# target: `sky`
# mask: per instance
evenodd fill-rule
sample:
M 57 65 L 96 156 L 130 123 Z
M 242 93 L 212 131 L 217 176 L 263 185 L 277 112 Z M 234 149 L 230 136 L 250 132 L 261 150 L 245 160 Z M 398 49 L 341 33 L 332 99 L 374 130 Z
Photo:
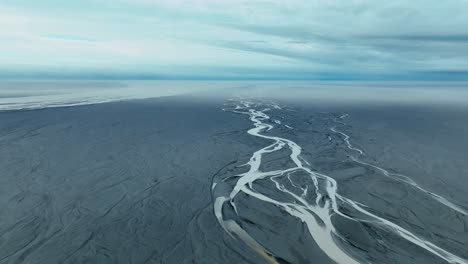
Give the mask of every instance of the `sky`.
M 141 0 L 77 0 L 73 1 L 53 0 L 0 0 L 0 78 L 91 78 L 154 79 L 340 79 L 468 80 L 468 0 L 399 0 L 389 1 L 367 0 Z

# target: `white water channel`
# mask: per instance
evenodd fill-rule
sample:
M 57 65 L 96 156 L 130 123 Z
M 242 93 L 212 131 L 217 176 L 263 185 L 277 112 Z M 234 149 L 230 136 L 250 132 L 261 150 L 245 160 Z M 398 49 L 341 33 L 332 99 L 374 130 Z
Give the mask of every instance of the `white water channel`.
M 460 264 L 468 264 L 468 260 L 459 257 L 424 239 L 419 237 L 408 230 L 367 210 L 367 206 L 361 204 L 339 194 L 337 182 L 329 176 L 313 171 L 306 160 L 301 158 L 301 147 L 289 139 L 267 135 L 264 133 L 275 128 L 274 123 L 266 113 L 272 109 L 281 110 L 279 106 L 275 104 L 240 100 L 234 101 L 234 106 L 224 110 L 236 113 L 247 115 L 254 126 L 246 132 L 255 137 L 270 140 L 272 143 L 254 152 L 247 163 L 248 171 L 239 175 L 235 175 L 237 180 L 233 188 L 223 195 L 214 192 L 214 212 L 219 222 L 226 232 L 235 238 L 239 239 L 262 256 L 269 263 L 278 263 L 274 256 L 274 252 L 269 252 L 234 220 L 225 219 L 223 211 L 227 203 L 238 213 L 236 198 L 241 193 L 245 194 L 278 207 L 307 225 L 307 230 L 318 246 L 330 259 L 339 264 L 353 264 L 364 263 L 357 259 L 343 246 L 346 242 L 334 226 L 332 217 L 343 217 L 355 221 L 371 224 L 391 232 L 449 263 Z M 293 163 L 293 167 L 270 171 L 261 171 L 262 156 L 285 149 L 290 151 L 289 157 Z M 423 189 L 406 176 L 392 174 L 385 170 L 376 166 L 362 162 L 355 158 L 356 162 L 378 169 L 389 177 L 396 176 L 400 180 L 413 186 L 460 213 L 467 213 L 463 210 L 442 197 Z M 288 195 L 295 202 L 283 202 L 253 189 L 253 185 L 257 180 L 270 179 L 278 191 Z M 312 180 L 314 186 L 301 187 L 292 180 L 291 175 L 298 172 Z M 363 151 L 353 146 L 350 142 L 350 136 L 332 127 L 333 132 L 342 136 L 349 149 L 363 155 Z M 352 208 L 365 217 L 352 217 L 341 212 L 337 201 Z M 303 191 L 300 195 L 286 187 L 277 180 L 283 177 L 287 178 L 292 186 Z M 311 202 L 306 199 L 307 192 L 315 192 L 315 201 Z M 342 115 L 341 119 L 348 115 Z

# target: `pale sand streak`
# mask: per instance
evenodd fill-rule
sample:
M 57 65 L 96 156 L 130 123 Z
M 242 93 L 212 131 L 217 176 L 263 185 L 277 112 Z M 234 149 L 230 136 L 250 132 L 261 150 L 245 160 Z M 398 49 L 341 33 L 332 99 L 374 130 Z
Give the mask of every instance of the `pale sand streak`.
M 351 155 L 351 159 L 356 162 L 365 166 L 373 168 L 381 172 L 385 176 L 393 179 L 397 181 L 402 182 L 409 185 L 418 190 L 428 195 L 435 200 L 444 205 L 464 215 L 468 216 L 468 210 L 456 204 L 441 196 L 423 188 L 419 185 L 413 180 L 409 177 L 402 174 L 396 173 L 392 173 L 385 169 L 369 163 L 363 161 L 356 157 L 352 156 Z M 364 153 L 361 149 L 357 148 L 350 143 L 350 136 L 341 131 L 336 130 L 333 126 L 330 130 L 335 133 L 343 136 L 343 140 L 347 145 L 349 149 L 357 152 L 361 155 L 364 155 Z M 340 120 L 350 115 L 346 114 L 339 117 Z

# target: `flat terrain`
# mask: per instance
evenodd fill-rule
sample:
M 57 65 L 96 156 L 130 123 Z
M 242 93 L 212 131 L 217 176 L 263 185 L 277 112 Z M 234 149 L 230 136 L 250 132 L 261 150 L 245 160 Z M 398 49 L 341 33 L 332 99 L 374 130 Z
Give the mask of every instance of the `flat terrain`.
M 189 95 L 82 106 L 25 111 L 0 112 L 0 263 L 264 263 L 266 259 L 254 252 L 253 247 L 231 237 L 223 229 L 214 213 L 215 195 L 232 192 L 231 184 L 240 178 L 232 176 L 247 172 L 246 164 L 255 151 L 272 144 L 272 140 L 256 137 L 246 132 L 255 125 L 248 115 L 222 111 L 228 98 L 208 99 Z M 304 103 L 278 100 L 279 107 L 266 112 L 270 117 L 262 122 L 273 127 L 260 133 L 284 140 L 292 140 L 302 149 L 301 160 L 314 171 L 324 174 L 337 182 L 339 195 L 358 203 L 376 216 L 389 221 L 420 238 L 464 260 L 468 259 L 468 216 L 462 212 L 468 209 L 468 199 L 465 193 L 468 188 L 468 166 L 465 161 L 468 156 L 468 107 L 338 104 L 319 102 Z M 279 263 L 334 263 L 322 249 L 322 241 L 311 239 L 306 225 L 280 208 L 243 193 L 235 199 L 238 215 L 225 206 L 222 217 L 234 220 Z M 445 263 L 449 261 L 408 240 L 350 207 L 350 203 L 340 202 L 339 211 L 355 221 L 332 215 L 332 223 L 342 238 L 336 240 L 342 251 L 363 263 Z M 291 150 L 285 147 L 262 156 L 260 171 L 279 171 L 295 166 L 291 156 Z M 278 191 L 273 181 L 260 179 L 253 184 L 253 189 L 281 201 L 289 201 L 290 197 Z M 277 181 L 292 190 L 299 188 L 290 184 L 313 187 L 298 170 L 289 184 L 284 177 Z M 263 112 L 263 104 L 248 106 Z M 323 200 L 314 205 L 325 208 Z M 327 193 L 322 200 L 331 198 Z M 219 184 L 213 189 L 213 181 Z
M 223 137 L 223 135 L 245 129 L 251 124 L 246 120 L 222 112 L 223 101 L 215 103 L 191 97 L 169 97 L 163 98 L 74 107 L 0 113 L 0 263 L 235 263 L 249 262 L 235 251 L 250 252 L 241 244 L 233 250 L 223 242 L 227 237 L 213 217 L 210 188 L 212 176 L 226 164 L 237 161 L 245 153 L 252 151 L 248 143 L 249 138 L 240 133 L 238 137 Z M 254 255 L 249 257 L 253 261 L 257 259 Z
M 280 104 L 280 110 L 268 100 L 247 99 L 233 104 L 232 111 L 252 120 L 252 126 L 259 128 L 248 132 L 264 147 L 253 154 L 251 162 L 261 159 L 259 171 L 267 174 L 262 176 L 247 168 L 234 166 L 221 173 L 219 183 L 225 182 L 232 186 L 224 189 L 241 190 L 235 197 L 235 207 L 225 204 L 225 222 L 235 221 L 268 252 L 272 253 L 278 261 L 290 263 L 312 263 L 317 260 L 321 263 L 468 263 L 468 202 L 465 195 L 468 167 L 464 161 L 468 155 L 466 138 L 468 109 L 462 106 L 444 107 L 429 105 L 383 105 L 337 104 L 333 102 L 313 102 L 306 104 L 288 101 Z M 243 183 L 231 177 L 233 172 L 242 173 L 255 180 Z M 291 140 L 301 148 L 300 161 L 294 161 L 292 154 L 298 147 L 286 140 Z M 322 175 L 317 176 L 304 170 L 303 165 Z M 336 186 L 336 194 L 330 186 Z M 355 259 L 350 260 L 342 253 Z M 338 207 L 330 206 L 336 202 Z

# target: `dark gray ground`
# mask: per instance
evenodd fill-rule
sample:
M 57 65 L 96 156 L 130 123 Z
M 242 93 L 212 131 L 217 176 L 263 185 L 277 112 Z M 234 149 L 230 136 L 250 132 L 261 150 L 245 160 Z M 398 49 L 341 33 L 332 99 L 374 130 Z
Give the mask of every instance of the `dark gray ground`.
M 404 174 L 412 179 L 423 188 L 446 198 L 461 206 L 465 211 L 468 207 L 468 199 L 466 193 L 468 189 L 468 136 L 468 106 L 405 105 L 311 104 L 296 104 L 289 102 L 294 110 L 290 117 L 300 124 L 291 137 L 303 147 L 305 154 L 316 170 L 333 176 L 339 184 L 339 192 L 352 199 L 367 205 L 377 214 L 401 226 L 417 235 L 466 260 L 468 259 L 468 216 L 459 213 L 433 200 L 427 195 L 408 185 L 386 177 L 374 169 L 360 165 L 350 160 L 349 155 L 357 156 L 356 152 L 348 149 L 341 136 L 325 131 L 333 126 L 349 135 L 351 144 L 364 151 L 363 160 L 393 172 Z M 349 237 L 356 237 L 356 244 L 362 248 L 364 254 L 372 255 L 373 249 L 384 255 L 382 259 L 376 258 L 373 263 L 448 263 L 414 245 L 392 235 L 373 230 L 367 231 L 386 242 L 386 246 L 381 247 L 359 234 L 352 234 L 358 230 L 350 231 Z M 330 116 L 339 116 L 345 112 L 350 115 L 342 121 L 346 124 L 337 124 Z
M 224 100 L 204 100 L 199 97 L 182 96 L 75 107 L 0 113 L 0 263 L 263 263 L 261 259 L 247 247 L 227 236 L 214 218 L 210 191 L 212 177 L 221 171 L 245 163 L 253 152 L 269 143 L 249 136 L 245 130 L 253 125 L 246 117 L 222 111 Z M 468 206 L 468 199 L 465 193 L 468 188 L 468 165 L 465 161 L 468 156 L 468 111 L 465 107 L 448 109 L 429 107 L 376 106 L 295 104 L 288 101 L 288 110 L 271 114 L 295 129 L 283 128 L 271 132 L 293 140 L 303 147 L 305 157 L 315 169 L 333 176 L 340 185 L 339 190 L 351 198 L 379 209 L 377 213 L 402 225 L 461 257 L 468 258 L 468 218 L 435 204 L 408 187 L 394 182 L 349 160 L 350 153 L 340 137 L 331 133 L 328 128 L 335 125 L 334 119 L 344 113 L 351 114 L 340 128 L 351 136 L 351 142 L 366 152 L 365 160 L 409 176 L 424 187 Z M 267 243 L 270 250 L 283 254 L 288 262 L 297 263 L 331 263 L 304 234 L 304 227 L 296 219 L 284 218 L 275 209 L 249 203 L 247 196 L 244 203 L 258 210 L 243 210 L 246 225 L 259 241 Z M 447 263 L 416 247 L 389 235 L 381 234 L 384 240 L 394 242 L 396 246 L 384 248 L 362 235 L 362 230 L 351 228 L 345 234 L 355 241 L 360 254 L 373 254 L 375 263 Z M 269 229 L 258 230 L 260 221 L 264 227 L 273 226 L 277 235 L 284 236 L 281 240 L 268 240 Z M 277 162 L 281 157 L 272 157 L 265 161 L 266 168 L 288 166 Z
M 248 261 L 236 251 L 248 256 L 252 253 L 240 244 L 232 250 L 226 246 L 225 239 L 229 240 L 217 223 L 212 213 L 210 188 L 212 175 L 227 163 L 234 162 L 254 149 L 248 144 L 249 138 L 242 133 L 235 137 L 220 137 L 226 133 L 245 129 L 250 125 L 248 121 L 222 112 L 222 100 L 214 103 L 197 98 L 169 97 L 157 99 L 112 103 L 89 106 L 0 113 L 0 263 L 243 263 Z M 252 261 L 259 260 L 254 255 L 249 257 Z
M 367 206 L 369 211 L 407 230 L 421 239 L 466 260 L 468 259 L 468 216 L 442 204 L 426 193 L 410 185 L 385 176 L 380 171 L 353 161 L 352 156 L 395 173 L 404 174 L 429 192 L 441 195 L 468 212 L 468 201 L 466 197 L 468 165 L 464 162 L 468 154 L 468 138 L 464 137 L 468 129 L 468 108 L 464 106 L 445 107 L 426 105 L 371 105 L 323 103 L 311 101 L 310 105 L 294 102 L 283 102 L 281 110 L 271 110 L 267 112 L 271 119 L 267 122 L 274 125 L 273 119 L 282 122 L 264 134 L 290 139 L 299 144 L 303 148 L 302 156 L 311 163 L 313 170 L 331 176 L 337 181 L 339 194 Z M 317 247 L 298 220 L 287 216 L 281 209 L 247 195 L 241 195 L 237 200 L 239 219 L 243 226 L 254 238 L 277 257 L 290 263 L 332 263 Z M 364 263 L 448 263 L 429 251 L 378 225 L 335 217 L 334 225 L 350 244 L 345 246 L 350 253 Z M 266 154 L 262 161 L 261 171 L 271 171 L 294 167 L 288 156 L 289 151 L 279 151 L 272 154 Z M 289 202 L 291 197 L 284 197 L 269 179 L 256 181 L 253 188 L 275 199 Z M 349 149 L 342 136 L 330 131 L 334 127 L 348 134 L 352 145 L 364 151 L 364 156 Z M 350 207 L 342 206 L 340 211 L 354 218 L 363 216 Z M 272 142 L 257 138 L 265 146 Z M 296 175 L 295 182 L 300 182 L 301 175 Z M 289 183 L 286 179 L 281 181 L 286 187 Z M 232 171 L 222 173 L 230 176 Z M 340 119 L 347 112 L 348 117 Z M 450 263 L 468 263 L 455 261 Z
M 346 113 L 350 116 L 344 119 L 345 126 L 336 126 L 341 130 L 347 133 L 351 138 L 351 143 L 365 152 L 364 160 L 393 171 L 405 174 L 425 188 L 444 195 L 445 197 L 460 201 L 463 205 L 468 206 L 468 197 L 465 193 L 468 188 L 468 136 L 468 105 L 437 106 L 429 105 L 356 105 L 352 104 L 344 105 L 330 104 L 306 105 L 289 103 L 300 112 L 298 119 L 304 113 L 310 113 L 313 119 L 319 113 L 325 116 L 329 113 Z M 303 144 L 307 144 L 307 140 L 303 140 Z

